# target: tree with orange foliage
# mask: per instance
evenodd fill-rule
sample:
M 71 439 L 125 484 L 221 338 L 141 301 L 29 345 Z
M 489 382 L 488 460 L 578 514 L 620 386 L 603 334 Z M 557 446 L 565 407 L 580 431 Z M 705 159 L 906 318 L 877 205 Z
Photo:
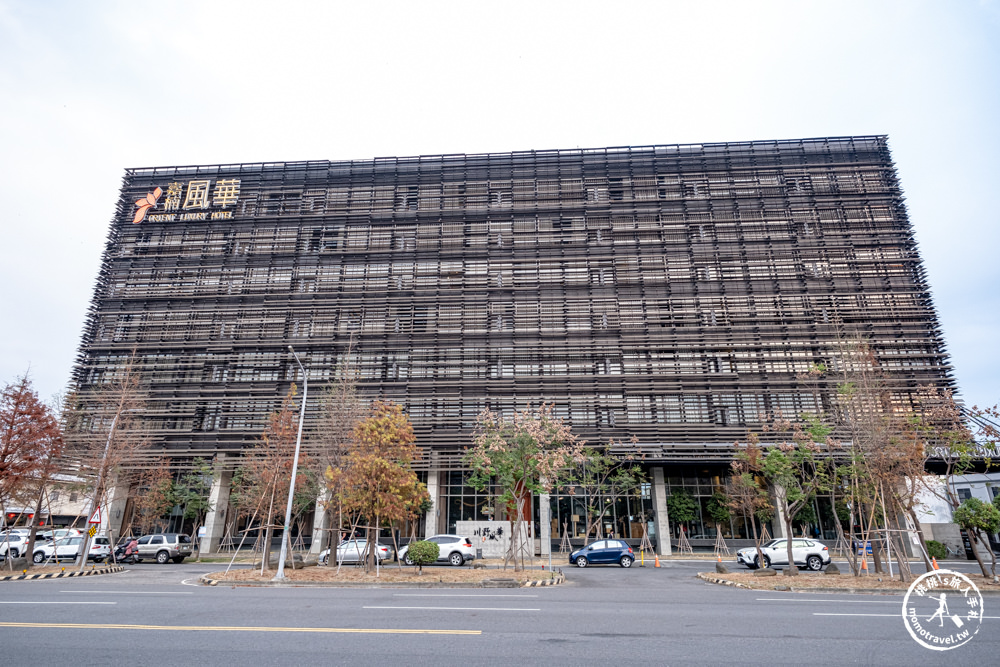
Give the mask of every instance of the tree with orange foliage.
M 342 502 L 345 511 L 366 522 L 366 545 L 365 571 L 371 571 L 375 564 L 378 530 L 383 524 L 413 519 L 428 496 L 426 485 L 420 482 L 410 466 L 418 454 L 412 424 L 399 405 L 378 400 L 372 407 L 371 414 L 356 425 L 353 431 L 349 451 L 343 466 L 330 466 L 325 473 L 328 488 Z
M 6 516 L 6 509 L 11 502 L 16 501 L 25 506 L 41 493 L 51 474 L 53 463 L 59 456 L 62 446 L 62 437 L 58 423 L 47 406 L 40 401 L 26 374 L 6 385 L 0 394 L 0 506 L 1 516 Z M 29 546 L 33 543 L 36 520 L 32 524 Z M 12 565 L 12 559 L 7 559 L 8 565 Z

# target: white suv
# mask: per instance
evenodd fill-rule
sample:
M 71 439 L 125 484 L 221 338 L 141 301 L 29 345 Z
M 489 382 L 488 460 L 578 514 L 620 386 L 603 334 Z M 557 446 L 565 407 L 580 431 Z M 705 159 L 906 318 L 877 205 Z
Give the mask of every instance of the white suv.
M 16 558 L 27 553 L 28 534 L 11 532 L 0 537 L 0 557 L 6 558 L 8 554 L 13 558 Z
M 831 561 L 828 547 L 817 541 L 805 538 L 792 538 L 792 544 L 793 558 L 796 565 L 815 571 L 819 571 Z M 764 568 L 773 565 L 787 565 L 787 539 L 781 538 L 770 541 L 760 548 L 764 558 Z M 756 548 L 750 547 L 737 551 L 737 561 L 749 568 L 754 569 L 760 567 L 759 558 Z
M 447 534 L 443 535 L 435 535 L 426 539 L 426 541 L 437 543 L 439 547 L 439 553 L 438 562 L 447 562 L 455 566 L 460 566 L 467 562 L 475 559 L 476 553 L 469 538 L 456 535 Z M 413 561 L 406 556 L 408 545 L 401 548 L 399 552 L 399 559 L 403 560 L 407 565 L 414 565 Z

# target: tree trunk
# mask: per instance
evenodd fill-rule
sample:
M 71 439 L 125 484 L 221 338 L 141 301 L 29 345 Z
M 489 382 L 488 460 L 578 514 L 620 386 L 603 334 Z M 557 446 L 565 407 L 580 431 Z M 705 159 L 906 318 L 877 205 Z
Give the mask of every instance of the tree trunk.
M 987 578 L 990 576 L 987 570 L 978 548 L 977 541 L 978 543 L 977 530 L 975 529 L 967 529 L 966 532 L 969 538 L 969 542 L 974 556 L 980 566 L 983 577 Z
M 793 536 L 792 529 L 793 523 L 787 503 L 785 503 L 784 521 L 786 538 L 786 542 L 788 566 L 785 572 L 785 576 L 798 576 L 798 568 L 794 562 L 793 551 Z
M 925 538 L 922 531 L 919 527 L 919 523 L 914 509 L 912 507 L 908 509 L 908 513 L 914 525 L 917 537 L 921 547 L 921 557 L 924 561 L 925 567 L 928 572 L 933 569 L 933 565 L 929 557 Z
M 24 555 L 27 561 L 28 569 L 34 565 L 32 556 L 36 539 L 38 520 L 41 515 L 45 495 L 44 490 L 44 485 L 42 485 L 39 492 L 35 513 L 31 523 L 28 540 L 26 544 L 26 553 Z

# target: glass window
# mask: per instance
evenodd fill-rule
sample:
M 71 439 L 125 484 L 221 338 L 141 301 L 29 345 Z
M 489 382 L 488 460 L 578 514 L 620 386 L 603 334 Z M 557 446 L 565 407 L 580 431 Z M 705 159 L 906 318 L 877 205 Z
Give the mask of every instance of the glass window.
M 591 545 L 594 550 L 604 549 L 607 548 L 607 541 L 602 540 L 596 542 Z

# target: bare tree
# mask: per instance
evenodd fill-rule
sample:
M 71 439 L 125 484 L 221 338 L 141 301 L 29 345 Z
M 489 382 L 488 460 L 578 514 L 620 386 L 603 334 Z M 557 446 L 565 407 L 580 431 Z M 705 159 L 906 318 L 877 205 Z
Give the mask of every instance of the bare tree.
M 276 509 L 282 498 L 287 497 L 291 476 L 297 430 L 297 414 L 294 404 L 296 389 L 294 383 L 283 401 L 280 410 L 271 414 L 264 430 L 254 447 L 246 451 L 239 467 L 233 476 L 230 502 L 241 516 L 246 516 L 260 508 L 264 509 L 260 515 L 264 520 L 264 554 L 262 562 L 262 570 L 269 567 L 271 546 Z M 309 481 L 304 474 L 296 479 L 296 496 L 300 495 L 301 491 Z M 300 465 L 308 467 L 310 463 L 307 456 L 300 456 Z
M 988 470 L 995 465 L 1000 451 L 1000 426 L 996 421 L 1000 413 L 999 407 L 963 409 L 954 399 L 950 391 L 927 389 L 922 396 L 925 407 L 924 414 L 915 423 L 915 429 L 926 440 L 930 458 L 935 459 L 943 465 L 946 482 L 943 486 L 927 485 L 928 489 L 950 505 L 954 514 L 963 505 L 954 485 L 955 476 L 971 472 L 980 467 Z M 992 549 L 988 541 L 978 535 L 978 529 L 966 530 L 972 552 L 980 567 L 984 577 L 990 576 L 980 551 L 980 545 L 989 551 L 992 559 Z
M 577 495 L 581 497 L 586 507 L 587 517 L 586 535 L 594 533 L 597 538 L 602 538 L 604 518 L 618 500 L 626 497 L 646 481 L 645 475 L 632 456 L 611 454 L 608 450 L 617 443 L 611 442 L 606 449 L 584 448 L 582 461 L 568 473 L 564 485 L 570 495 Z
M 347 354 L 337 368 L 335 381 L 328 387 L 321 400 L 319 416 L 315 432 L 310 439 L 310 448 L 314 453 L 317 477 L 327 479 L 327 500 L 315 510 L 335 514 L 337 526 L 335 533 L 331 529 L 325 540 L 335 558 L 337 544 L 344 528 L 344 510 L 342 494 L 344 481 L 348 479 L 347 470 L 352 443 L 352 435 L 357 425 L 369 415 L 370 405 L 359 396 L 357 389 L 356 376 L 350 364 L 350 347 Z M 340 471 L 330 476 L 326 474 L 332 471 Z
M 86 480 L 92 497 L 90 511 L 107 505 L 108 490 L 128 464 L 135 464 L 141 451 L 149 447 L 149 434 L 145 419 L 147 392 L 136 364 L 136 356 L 134 351 L 121 366 L 112 369 L 97 388 L 71 394 L 67 400 L 64 416 L 64 432 L 67 443 L 65 468 L 75 468 L 80 477 Z M 81 568 L 85 565 L 89 542 L 89 536 L 79 557 Z

